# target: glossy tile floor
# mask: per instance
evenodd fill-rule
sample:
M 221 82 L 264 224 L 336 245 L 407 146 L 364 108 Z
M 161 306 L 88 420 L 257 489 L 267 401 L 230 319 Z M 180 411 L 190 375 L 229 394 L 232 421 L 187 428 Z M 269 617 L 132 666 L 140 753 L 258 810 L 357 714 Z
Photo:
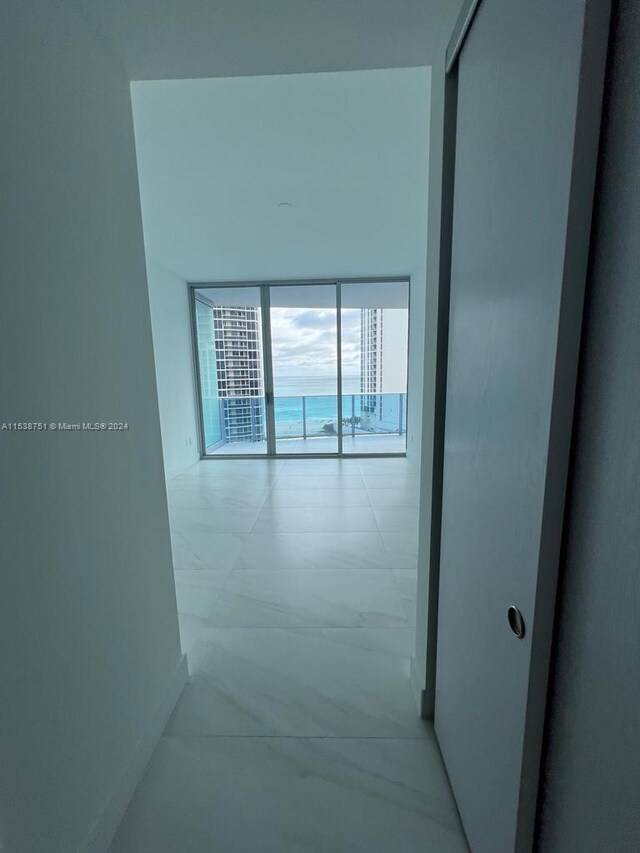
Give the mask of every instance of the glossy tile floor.
M 112 853 L 386 853 L 445 853 L 468 850 L 431 728 L 418 718 L 409 683 L 409 660 L 413 643 L 417 546 L 418 479 L 406 459 L 312 460 L 220 460 L 201 462 L 168 484 L 181 638 L 189 659 L 190 679 L 113 844 Z

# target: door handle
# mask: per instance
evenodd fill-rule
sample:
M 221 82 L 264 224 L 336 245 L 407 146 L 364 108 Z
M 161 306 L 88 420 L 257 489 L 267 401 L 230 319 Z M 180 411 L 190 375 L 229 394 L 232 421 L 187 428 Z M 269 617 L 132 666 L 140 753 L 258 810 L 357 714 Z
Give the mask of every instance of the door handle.
M 520 610 L 515 605 L 511 605 L 508 609 L 507 616 L 509 625 L 512 631 L 519 640 L 525 637 L 525 626 L 524 619 Z

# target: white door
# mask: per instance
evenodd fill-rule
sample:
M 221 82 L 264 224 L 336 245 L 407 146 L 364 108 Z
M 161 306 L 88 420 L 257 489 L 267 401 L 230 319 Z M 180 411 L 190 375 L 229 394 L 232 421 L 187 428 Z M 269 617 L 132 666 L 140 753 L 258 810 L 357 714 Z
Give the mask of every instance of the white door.
M 435 715 L 436 730 L 472 853 L 501 853 L 530 850 L 532 844 L 549 659 L 593 189 L 608 19 L 607 3 L 599 0 L 482 0 L 459 55 L 448 372 L 447 386 Z M 507 618 L 510 606 L 518 607 L 524 621 L 524 636 L 518 639 Z

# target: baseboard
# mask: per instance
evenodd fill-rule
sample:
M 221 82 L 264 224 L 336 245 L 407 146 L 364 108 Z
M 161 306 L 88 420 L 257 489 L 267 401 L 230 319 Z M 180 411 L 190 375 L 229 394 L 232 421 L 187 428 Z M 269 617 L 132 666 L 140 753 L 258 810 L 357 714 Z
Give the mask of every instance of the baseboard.
M 410 678 L 412 690 L 418 709 L 419 713 L 422 718 L 427 718 L 430 716 L 427 712 L 426 693 L 424 687 L 424 673 L 421 667 L 417 667 L 415 656 L 412 656 L 410 660 Z
M 158 707 L 145 732 L 134 748 L 125 764 L 119 781 L 107 799 L 86 840 L 77 849 L 77 853 L 107 853 L 118 828 L 157 744 L 186 683 L 188 675 L 186 654 L 182 656 L 173 674 L 164 698 Z

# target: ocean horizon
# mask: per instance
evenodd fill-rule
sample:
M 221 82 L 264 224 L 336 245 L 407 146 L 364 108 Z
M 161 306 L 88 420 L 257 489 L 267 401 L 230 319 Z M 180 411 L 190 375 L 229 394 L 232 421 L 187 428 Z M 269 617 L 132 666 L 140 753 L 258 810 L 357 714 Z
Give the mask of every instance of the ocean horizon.
M 337 389 L 335 376 L 305 376 L 279 377 L 275 375 L 274 380 L 275 421 L 282 426 L 286 423 L 297 424 L 302 422 L 302 397 L 305 396 L 305 417 L 310 422 L 319 420 L 328 422 L 337 420 Z M 343 395 L 360 394 L 360 376 L 343 376 Z M 357 412 L 360 413 L 359 399 L 355 399 Z M 344 412 L 345 418 L 351 413 Z
M 274 397 L 315 396 L 335 396 L 337 392 L 337 381 L 335 376 L 303 376 L 281 377 L 274 373 Z M 343 375 L 343 394 L 361 394 L 361 381 L 359 375 L 348 376 Z

